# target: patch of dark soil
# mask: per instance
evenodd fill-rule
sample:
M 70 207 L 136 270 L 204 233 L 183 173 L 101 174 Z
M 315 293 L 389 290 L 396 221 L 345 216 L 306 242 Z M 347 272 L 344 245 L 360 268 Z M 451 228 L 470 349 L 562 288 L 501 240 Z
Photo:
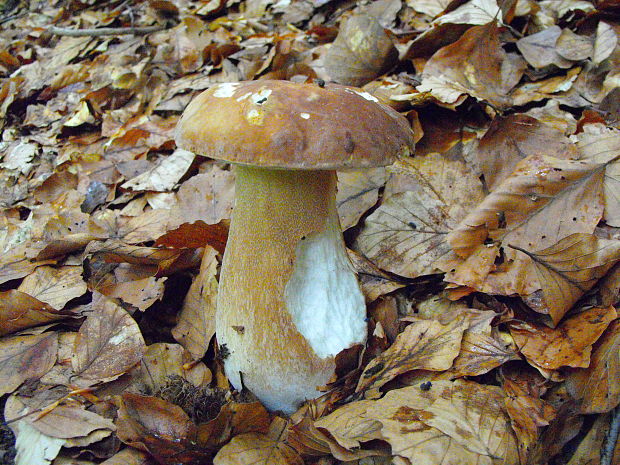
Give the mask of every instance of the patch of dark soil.
M 14 447 L 15 443 L 15 438 L 11 429 L 6 425 L 4 415 L 4 408 L 7 396 L 0 398 L 0 465 L 14 465 L 16 452 Z

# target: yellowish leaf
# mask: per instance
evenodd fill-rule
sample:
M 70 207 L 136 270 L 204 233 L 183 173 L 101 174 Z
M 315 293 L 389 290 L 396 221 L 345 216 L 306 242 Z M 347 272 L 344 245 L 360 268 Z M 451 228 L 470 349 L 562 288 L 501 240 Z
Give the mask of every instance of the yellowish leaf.
M 236 436 L 218 452 L 213 461 L 214 465 L 303 465 L 303 460 L 294 449 L 278 439 L 273 439 L 266 435 L 258 433 L 248 433 Z
M 65 266 L 58 268 L 54 268 L 47 266 L 43 266 L 38 268 L 30 275 L 24 279 L 18 289 L 22 292 L 26 293 L 51 306 L 56 309 L 62 309 L 70 300 L 81 296 L 87 291 L 87 287 L 81 276 L 82 268 L 77 266 Z

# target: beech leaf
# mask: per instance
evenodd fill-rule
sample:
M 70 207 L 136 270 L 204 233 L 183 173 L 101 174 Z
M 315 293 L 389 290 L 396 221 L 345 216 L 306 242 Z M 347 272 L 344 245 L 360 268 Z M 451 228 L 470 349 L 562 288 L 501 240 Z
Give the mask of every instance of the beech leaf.
M 214 465 L 303 465 L 304 461 L 293 448 L 281 441 L 259 433 L 248 433 L 236 436 L 218 452 L 213 461 Z

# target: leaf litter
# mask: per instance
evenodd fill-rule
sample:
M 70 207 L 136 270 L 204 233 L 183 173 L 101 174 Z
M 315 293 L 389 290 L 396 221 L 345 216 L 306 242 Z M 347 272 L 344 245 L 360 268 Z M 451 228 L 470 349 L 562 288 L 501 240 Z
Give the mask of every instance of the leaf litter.
M 620 402 L 618 344 L 620 185 L 620 112 L 617 106 L 620 59 L 618 15 L 612 1 L 384 0 L 374 2 L 241 0 L 232 2 L 185 0 L 111 2 L 5 2 L 0 12 L 0 209 L 0 371 L 5 421 L 16 435 L 17 465 L 64 464 L 77 454 L 88 464 L 254 464 L 329 464 L 338 461 L 384 464 L 539 464 L 613 463 L 598 453 L 610 440 L 607 431 Z M 291 418 L 268 412 L 246 392 L 232 392 L 221 367 L 227 348 L 218 346 L 213 325 L 219 271 L 234 199 L 234 175 L 229 166 L 179 150 L 174 145 L 174 129 L 184 107 L 196 93 L 217 83 L 265 78 L 332 81 L 358 86 L 406 116 L 416 134 L 417 154 L 384 169 L 339 173 L 338 209 L 369 311 L 369 337 L 365 350 L 339 360 L 338 376 L 323 397 L 306 403 Z

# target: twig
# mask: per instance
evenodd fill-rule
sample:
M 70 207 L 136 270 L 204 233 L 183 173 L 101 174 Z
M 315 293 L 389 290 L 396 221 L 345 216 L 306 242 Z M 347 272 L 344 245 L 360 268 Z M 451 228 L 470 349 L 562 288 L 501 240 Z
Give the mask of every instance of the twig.
M 161 31 L 167 29 L 168 25 L 155 25 L 157 26 L 137 27 L 123 27 L 115 28 L 109 27 L 86 29 L 61 28 L 54 26 L 52 26 L 47 29 L 51 34 L 75 37 L 94 37 L 103 36 L 126 35 L 132 34 L 135 35 L 142 35 Z
M 617 406 L 612 412 L 611 424 L 602 450 L 600 458 L 601 458 L 600 465 L 612 465 L 612 462 L 616 445 L 620 431 L 620 406 Z

